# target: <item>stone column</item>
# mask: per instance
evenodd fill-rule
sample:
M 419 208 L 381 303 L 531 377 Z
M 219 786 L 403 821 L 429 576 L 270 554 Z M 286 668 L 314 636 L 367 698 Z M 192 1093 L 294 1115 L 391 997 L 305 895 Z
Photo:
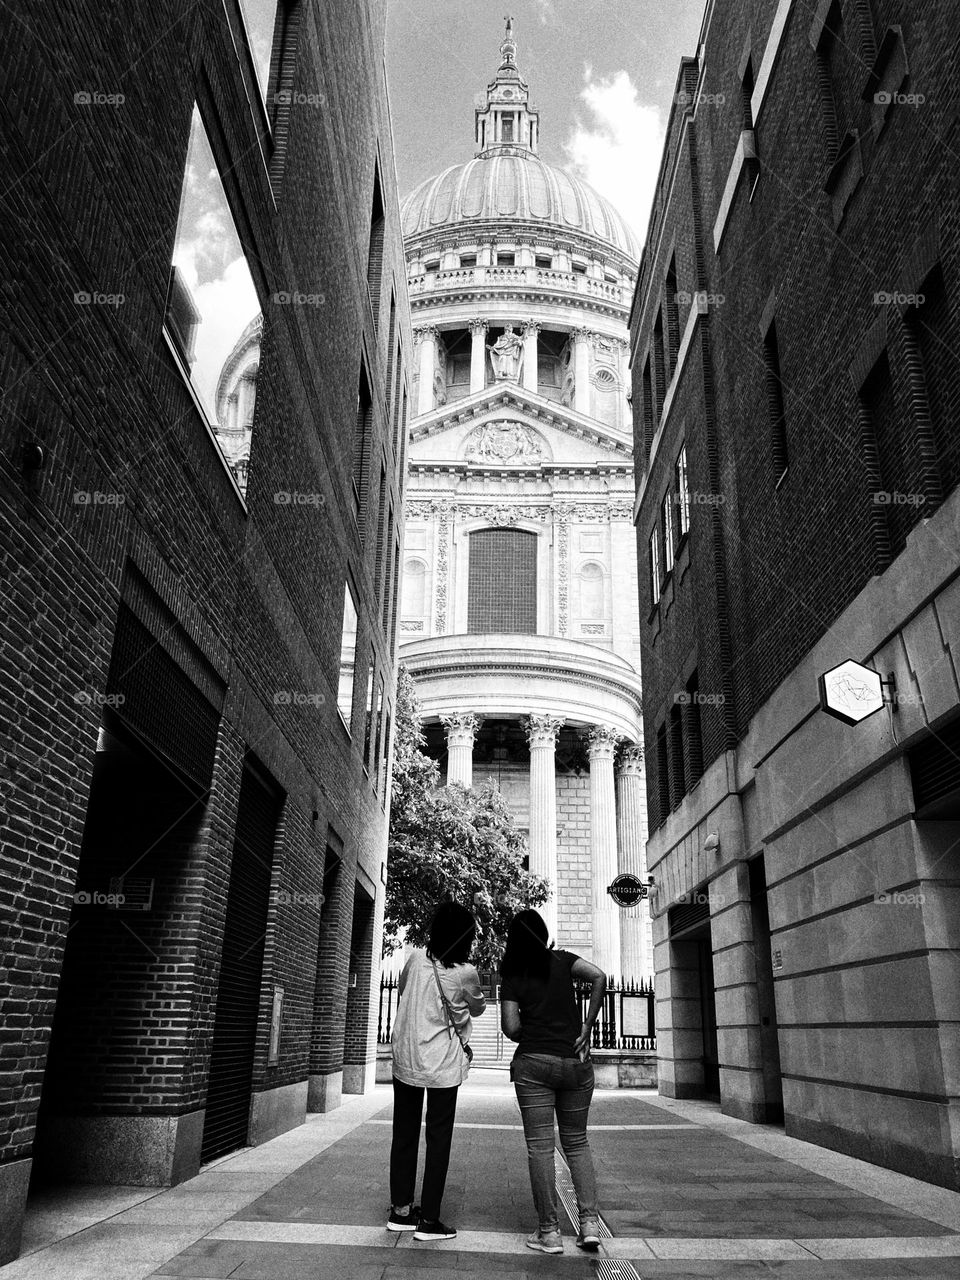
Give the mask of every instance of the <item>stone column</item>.
M 574 331 L 574 408 L 577 412 L 589 415 L 591 411 L 590 365 L 590 356 L 593 334 L 589 329 L 582 328 Z
M 438 329 L 428 326 L 415 329 L 415 339 L 419 345 L 419 388 L 417 412 L 420 415 L 431 412 L 434 408 L 434 380 L 436 367 Z
M 546 715 L 535 715 L 528 718 L 525 726 L 530 750 L 530 799 L 529 868 L 531 872 L 546 879 L 551 889 L 551 898 L 539 908 L 547 923 L 552 937 L 556 939 L 557 919 L 557 826 L 556 803 L 555 748 L 562 720 Z
M 522 383 L 524 388 L 536 392 L 538 385 L 538 336 L 541 326 L 537 321 L 527 321 L 523 327 L 524 352 L 523 356 Z
M 474 713 L 460 712 L 441 716 L 440 720 L 446 731 L 446 739 L 448 752 L 446 778 L 446 785 L 457 783 L 469 789 L 472 785 L 472 753 L 476 734 L 482 722 Z
M 606 891 L 617 873 L 617 843 L 614 777 L 613 765 L 615 749 L 620 737 L 614 730 L 596 725 L 589 733 L 591 835 L 592 853 L 593 961 L 608 974 L 620 974 L 620 933 L 619 908 Z
M 487 321 L 478 318 L 471 321 L 469 327 L 472 337 L 470 384 L 470 393 L 474 394 L 484 389 L 486 377 L 486 347 Z
M 630 744 L 621 751 L 615 775 L 617 818 L 618 872 L 646 878 L 645 844 L 646 832 L 644 779 L 641 748 Z M 648 907 L 646 901 L 620 911 L 621 949 L 621 970 L 626 981 L 652 978 L 652 971 L 648 972 L 644 945 L 648 916 Z

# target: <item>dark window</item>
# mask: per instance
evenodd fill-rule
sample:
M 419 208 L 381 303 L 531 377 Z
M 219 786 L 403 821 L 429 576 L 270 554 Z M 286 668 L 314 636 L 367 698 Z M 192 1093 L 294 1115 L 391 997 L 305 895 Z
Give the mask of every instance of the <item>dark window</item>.
M 537 625 L 537 563 L 538 541 L 536 534 L 514 529 L 482 529 L 471 534 L 469 544 L 468 631 L 473 633 L 535 634 Z
M 658 311 L 654 329 L 654 345 L 653 349 L 655 390 L 655 428 L 659 426 L 664 406 L 666 390 L 666 370 L 663 315 L 662 306 Z
M 670 791 L 669 778 L 667 730 L 665 723 L 661 723 L 656 732 L 657 748 L 657 777 L 658 825 L 662 824 L 670 810 Z
M 922 288 L 924 303 L 912 314 L 911 325 L 920 353 L 930 417 L 944 494 L 948 494 L 960 479 L 960 434 L 956 422 L 957 407 L 960 403 L 960 355 L 955 339 L 956 327 L 951 327 L 949 300 L 942 272 L 939 268 L 924 281 Z
M 514 266 L 516 263 L 516 255 L 512 252 L 501 252 L 497 254 L 497 266 Z
M 690 498 L 687 453 L 685 443 L 681 448 L 675 464 L 675 485 L 677 526 L 680 539 L 689 532 L 690 512 Z
M 642 409 L 645 452 L 648 458 L 656 429 L 650 356 L 648 356 L 644 365 L 642 378 L 643 386 L 643 398 Z
M 394 512 L 391 505 L 388 518 L 386 546 L 388 550 L 386 556 L 386 575 L 384 592 L 381 607 L 381 624 L 385 637 L 388 632 L 392 594 L 395 584 L 391 575 L 391 553 L 389 549 L 394 545 L 394 527 L 395 521 Z
M 375 679 L 375 666 L 376 658 L 375 651 L 371 645 L 366 694 L 364 740 L 363 755 L 364 766 L 369 773 L 371 769 L 371 754 L 373 722 L 373 698 Z M 377 763 L 374 761 L 374 769 Z
M 700 696 L 697 673 L 695 672 L 687 684 L 687 700 L 684 707 L 685 731 L 687 758 L 687 773 L 691 786 L 703 775 L 703 749 Z
M 552 269 L 552 257 L 548 255 L 542 255 L 538 254 L 535 259 L 537 267 L 543 269 Z
M 391 388 L 393 387 L 393 381 L 395 365 L 395 342 L 397 319 L 396 294 L 391 289 L 389 328 L 387 350 L 387 365 L 385 389 L 385 394 L 389 405 Z
M 514 117 L 505 115 L 501 117 L 501 140 L 506 143 L 512 143 L 514 140 Z
M 676 808 L 681 802 L 686 792 L 683 731 L 683 718 L 681 705 L 676 704 L 671 708 L 670 720 L 671 789 L 672 808 Z
M 352 483 L 355 514 L 361 522 L 365 511 L 366 499 L 367 474 L 372 437 L 373 415 L 373 403 L 365 367 L 361 364 L 361 370 L 358 394 L 355 430 Z
M 671 378 L 675 371 L 677 363 L 680 339 L 679 308 L 677 297 L 677 283 L 676 260 L 672 257 L 666 278 L 667 333 L 669 354 L 669 370 Z
M 898 414 L 889 360 L 885 352 L 871 372 L 860 392 L 861 401 L 875 442 L 879 487 L 870 497 L 873 503 L 880 506 L 885 517 L 890 553 L 895 556 L 905 547 L 907 535 L 922 514 L 913 497 L 915 471 L 903 422 Z
M 771 322 L 763 342 L 763 353 L 765 369 L 765 380 L 772 461 L 775 479 L 779 480 L 788 467 L 788 453 L 784 399 L 778 340 L 775 322 Z
M 465 269 L 475 267 L 477 264 L 477 258 L 476 254 L 468 255 L 461 254 L 459 260 L 460 267 Z
M 586 264 L 574 261 L 572 265 L 572 269 L 573 273 L 586 275 L 587 271 Z
M 827 15 L 816 51 L 816 69 L 827 158 L 831 163 L 838 158 L 843 141 L 851 127 L 852 86 L 863 77 L 863 67 L 848 41 L 839 0 L 835 0 Z
M 384 546 L 387 493 L 387 485 L 386 468 L 382 463 L 380 474 L 377 532 L 375 554 L 375 594 L 379 600 L 382 583 L 384 564 Z
M 367 281 L 375 318 L 379 317 L 379 309 L 384 250 L 385 220 L 379 169 L 375 170 L 375 177 L 368 256 Z
M 741 80 L 741 96 L 742 130 L 753 130 L 754 126 L 752 106 L 752 98 L 755 86 L 752 59 L 748 59 Z

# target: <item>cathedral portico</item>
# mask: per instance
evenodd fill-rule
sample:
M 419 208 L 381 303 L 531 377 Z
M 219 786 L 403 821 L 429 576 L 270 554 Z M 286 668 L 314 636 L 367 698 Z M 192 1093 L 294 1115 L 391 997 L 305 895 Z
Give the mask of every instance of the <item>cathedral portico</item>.
M 544 912 L 559 943 L 593 956 L 609 972 L 637 979 L 652 972 L 648 922 L 624 931 L 607 889 L 625 857 L 633 863 L 642 844 L 642 798 L 632 785 L 639 762 L 641 708 L 632 440 L 627 399 L 628 309 L 636 274 L 636 240 L 615 209 L 578 179 L 539 159 L 540 120 L 516 65 L 516 44 L 508 32 L 499 69 L 476 116 L 476 155 L 424 183 L 404 201 L 402 212 L 419 376 L 409 440 L 399 657 L 415 681 L 429 748 L 451 783 L 497 785 L 527 838 L 530 868 L 548 880 L 553 894 Z

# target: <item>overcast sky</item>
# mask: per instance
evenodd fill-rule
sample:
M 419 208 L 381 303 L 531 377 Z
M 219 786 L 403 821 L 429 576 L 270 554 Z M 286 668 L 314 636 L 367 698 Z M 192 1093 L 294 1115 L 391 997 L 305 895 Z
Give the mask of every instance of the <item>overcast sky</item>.
M 705 0 L 388 0 L 387 63 L 401 196 L 427 177 L 473 156 L 473 108 L 497 70 L 506 13 L 514 16 L 519 68 L 530 87 L 531 106 L 541 112 L 541 155 L 546 161 L 570 169 L 614 202 L 643 239 L 680 57 L 695 54 Z

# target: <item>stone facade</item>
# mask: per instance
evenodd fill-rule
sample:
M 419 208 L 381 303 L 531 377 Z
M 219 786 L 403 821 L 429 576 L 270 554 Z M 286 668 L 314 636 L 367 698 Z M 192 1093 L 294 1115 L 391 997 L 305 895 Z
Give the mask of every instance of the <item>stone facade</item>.
M 4 603 L 0 653 L 3 759 L 2 989 L 5 1018 L 0 1135 L 0 1262 L 15 1256 L 30 1174 L 161 1186 L 195 1174 L 205 1149 L 265 1139 L 303 1119 L 307 1105 L 332 1105 L 342 1087 L 363 1088 L 375 1068 L 375 985 L 382 915 L 401 475 L 396 404 L 409 380 L 410 329 L 382 63 L 385 11 L 379 0 L 335 0 L 325 5 L 281 6 L 271 67 L 257 66 L 236 5 L 185 8 L 173 25 L 167 7 L 129 3 L 119 24 L 102 6 L 80 3 L 44 14 L 21 4 L 5 20 L 18 34 L 4 46 L 6 192 L 0 381 L 4 397 L 0 530 Z M 235 419 L 218 422 L 192 384 L 201 289 L 171 269 L 189 150 L 200 120 L 214 160 L 191 174 L 217 183 L 239 237 L 263 320 L 256 408 L 240 396 Z M 351 715 L 338 709 L 345 579 L 356 598 L 358 649 Z M 251 424 L 249 467 L 233 472 L 217 434 Z M 370 404 L 355 451 L 352 435 L 363 359 Z M 395 513 L 389 537 L 377 538 L 380 507 Z M 228 1003 L 237 975 L 243 1008 Z
M 960 403 L 958 193 L 943 141 L 956 135 L 957 67 L 941 58 L 953 38 L 950 6 L 927 0 L 905 7 L 879 0 L 808 7 L 786 0 L 708 7 L 699 57 L 683 61 L 631 321 L 638 503 L 645 722 L 661 1088 L 673 1097 L 718 1091 L 724 1111 L 754 1121 L 784 1116 L 788 1132 L 957 1188 L 960 1157 L 956 1112 L 957 1022 L 960 675 L 960 505 L 956 413 Z M 886 706 L 858 725 L 844 724 L 819 710 L 818 678 L 849 657 L 875 668 L 885 680 Z
M 636 240 L 615 209 L 568 174 L 544 164 L 537 154 L 539 119 L 517 66 L 512 27 L 501 47 L 501 64 L 476 117 L 477 156 L 420 185 L 401 204 L 417 356 L 415 410 L 410 435 L 399 656 L 413 674 L 427 727 L 432 750 L 446 760 L 447 782 L 496 778 L 528 837 L 531 869 L 547 877 L 555 893 L 544 911 L 560 943 L 591 955 L 611 973 L 623 973 L 618 911 L 605 891 L 619 867 L 618 836 L 642 851 L 641 810 L 628 806 L 618 822 L 613 753 L 631 745 L 638 759 L 640 725 L 639 646 L 633 516 L 633 464 L 627 398 L 627 310 L 635 278 Z M 591 804 L 588 734 L 606 733 L 603 794 Z M 650 974 L 652 949 L 630 949 L 632 978 Z M 484 570 L 483 545 L 500 547 Z M 472 740 L 463 737 L 463 716 L 471 716 Z

